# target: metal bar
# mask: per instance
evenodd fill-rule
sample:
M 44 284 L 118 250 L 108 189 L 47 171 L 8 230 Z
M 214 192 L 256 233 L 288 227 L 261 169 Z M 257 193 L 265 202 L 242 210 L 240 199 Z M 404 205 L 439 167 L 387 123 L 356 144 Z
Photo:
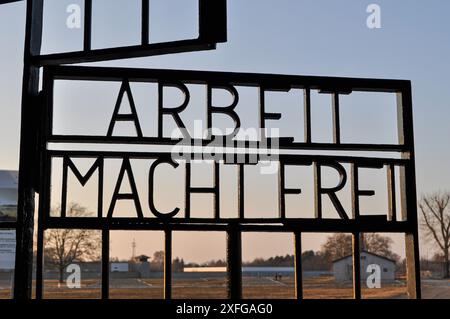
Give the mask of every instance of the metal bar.
M 285 170 L 284 163 L 280 162 L 279 164 L 278 185 L 279 205 L 279 215 L 280 219 L 282 219 L 286 218 L 286 204 L 284 188 L 285 186 Z
M 387 181 L 388 203 L 388 220 L 392 221 L 396 221 L 397 217 L 396 199 L 395 172 L 395 166 L 393 165 L 388 165 L 387 168 Z
M 370 157 L 348 156 L 311 155 L 295 154 L 279 154 L 279 160 L 286 164 L 300 165 L 299 161 L 308 167 L 310 162 L 319 162 L 357 163 L 361 165 L 386 165 L 391 164 L 401 166 L 407 165 L 409 161 L 405 159 Z M 125 156 L 131 159 L 184 159 L 182 154 L 171 153 L 167 151 L 155 152 L 140 152 L 106 151 L 102 151 L 54 150 L 47 150 L 48 154 L 53 157 L 58 157 L 69 156 L 73 158 L 97 158 L 101 156 L 111 159 L 121 159 Z M 199 152 L 193 152 L 191 156 L 200 156 L 203 154 Z M 221 153 L 217 150 L 216 155 Z
M 42 29 L 43 7 L 43 0 L 27 0 L 26 7 L 26 18 L 24 60 L 22 91 L 21 122 L 18 198 L 17 215 L 16 246 L 16 257 L 14 283 L 14 299 L 26 300 L 31 298 L 32 286 L 33 244 L 34 210 L 35 187 L 36 183 L 34 174 L 36 155 L 39 144 L 36 140 L 37 138 L 36 133 L 33 129 L 36 123 L 36 119 L 33 115 L 36 109 L 35 101 L 38 95 L 39 83 L 39 68 L 31 63 L 31 55 L 39 54 L 41 46 Z
M 172 231 L 170 230 L 165 230 L 165 243 L 164 266 L 164 299 L 168 300 L 172 299 Z
M 21 0 L 0 0 L 0 4 L 6 4 L 16 2 L 23 1 Z
M 214 165 L 214 215 L 216 219 L 220 219 L 220 166 L 219 162 L 215 162 Z
M 311 91 L 309 88 L 305 88 L 304 91 L 304 133 L 305 143 L 309 144 L 312 143 L 312 138 L 311 117 Z
M 337 93 L 333 93 L 332 96 L 332 105 L 333 125 L 333 140 L 335 144 L 339 144 L 341 143 L 340 124 L 340 113 L 339 94 Z
M 110 240 L 110 232 L 108 228 L 104 228 L 102 231 L 102 278 L 101 293 L 102 299 L 109 299 L 109 277 L 110 271 L 109 267 L 110 253 L 110 246 L 109 248 Z
M 43 228 L 39 222 L 37 233 L 37 240 L 36 263 L 36 276 L 35 297 L 38 301 L 39 300 L 43 299 L 43 277 L 44 255 L 44 232 Z M 17 266 L 16 264 L 16 268 L 17 270 Z
M 142 136 L 144 137 L 107 136 L 93 135 L 89 136 L 77 135 L 51 135 L 48 141 L 50 143 L 67 143 L 88 144 L 97 143 L 138 145 L 142 144 L 157 145 L 167 145 L 190 146 L 193 144 L 201 146 L 215 146 L 222 147 L 224 146 L 207 140 L 193 138 L 187 142 L 186 140 L 175 138 L 176 139 Z M 339 144 L 327 143 L 304 143 L 281 139 L 279 142 L 279 150 L 313 150 L 334 151 L 354 151 L 395 152 L 408 152 L 406 146 L 390 144 L 366 144 L 344 143 Z M 248 149 L 257 149 L 252 145 L 256 143 L 249 143 Z
M 86 51 L 79 51 L 67 53 L 63 53 L 47 54 L 33 57 L 33 62 L 40 66 L 54 66 L 62 64 L 67 64 L 82 63 L 102 61 L 155 56 L 197 51 L 214 50 L 217 45 L 210 43 L 205 43 L 196 39 L 192 39 L 188 40 L 184 40 L 168 42 L 152 43 L 146 45 L 128 46 L 103 49 L 98 49 Z
M 357 220 L 360 216 L 360 212 L 359 197 L 358 199 L 359 193 L 358 194 L 359 186 L 359 174 L 358 165 L 354 164 L 351 164 L 351 182 L 352 210 L 353 219 Z
M 206 84 L 209 82 L 238 86 L 263 87 L 287 87 L 301 89 L 308 88 L 314 90 L 319 90 L 323 87 L 334 87 L 343 85 L 352 89 L 352 91 L 385 92 L 396 93 L 400 92 L 410 85 L 410 81 L 404 80 L 377 79 L 365 78 L 326 77 L 316 76 L 287 75 L 256 73 L 221 72 L 209 71 L 183 70 L 153 69 L 119 68 L 101 67 L 69 66 L 50 66 L 49 69 L 56 79 L 61 79 L 115 81 L 121 81 L 125 78 L 132 82 L 138 81 L 151 82 L 157 82 L 161 80 L 169 82 L 178 81 L 187 84 Z
M 176 218 L 160 220 L 159 218 L 110 218 L 70 217 L 66 218 L 52 217 L 47 218 L 45 226 L 49 228 L 100 229 L 104 227 L 111 229 L 162 230 L 166 229 L 181 230 L 208 230 L 208 226 L 212 230 L 225 230 L 227 224 L 231 222 L 237 224 L 237 227 L 243 231 L 249 230 L 262 231 L 279 231 L 291 232 L 297 230 L 304 232 L 352 232 L 358 230 L 365 232 L 398 232 L 403 233 L 411 231 L 412 224 L 407 221 L 401 222 L 391 222 L 387 221 L 385 216 L 361 216 L 360 221 L 337 219 L 324 219 L 320 220 L 313 218 L 288 218 L 281 220 L 278 218 L 225 218 L 218 220 L 214 218 L 194 218 L 188 219 L 180 218 Z
M 401 197 L 402 219 L 412 223 L 412 231 L 406 234 L 405 242 L 406 246 L 407 282 L 407 287 L 409 298 L 414 299 L 421 299 L 420 262 L 418 225 L 416 185 L 415 164 L 414 141 L 413 119 L 412 98 L 411 86 L 410 84 L 405 87 L 401 93 L 397 93 L 397 100 L 398 128 L 399 142 L 405 144 L 410 148 L 409 163 L 400 170 Z M 405 158 L 404 154 L 401 158 Z
M 242 256 L 241 237 L 241 233 L 238 227 L 234 224 L 230 224 L 227 229 L 227 290 L 228 298 L 232 300 L 238 300 L 242 299 Z
M 303 287 L 302 264 L 302 250 L 301 237 L 301 233 L 297 231 L 298 232 L 294 232 L 294 243 L 295 265 L 295 296 L 297 300 L 299 300 L 303 299 Z
M 190 217 L 191 196 L 191 192 L 190 194 L 191 188 L 191 164 L 187 162 L 186 161 L 185 178 L 185 195 L 186 193 L 185 200 L 185 219 L 189 219 Z
M 352 256 L 353 264 L 353 298 L 357 300 L 361 299 L 361 276 L 360 253 L 360 233 L 355 231 L 352 235 L 352 248 L 353 252 Z
M 245 216 L 245 169 L 245 165 L 244 164 L 240 164 L 238 168 L 238 180 L 239 178 L 238 185 L 238 204 L 239 218 L 244 220 Z
M 208 42 L 227 42 L 227 0 L 200 0 L 199 3 L 199 39 Z
M 315 206 L 314 204 L 315 210 L 315 218 L 320 220 L 321 218 L 322 220 L 322 201 L 320 189 L 321 179 L 321 166 L 316 160 L 314 163 L 314 200 Z
M 84 51 L 89 51 L 91 50 L 92 40 L 92 0 L 85 0 L 84 5 L 85 5 L 84 12 L 84 36 L 83 45 Z
M 150 10 L 149 4 L 149 0 L 142 0 L 142 19 L 141 23 L 142 23 L 141 37 L 141 41 L 142 45 L 145 45 L 149 43 L 149 29 L 150 25 L 149 20 L 149 8 Z
M 62 184 L 61 189 L 61 207 L 60 216 L 64 218 L 65 216 L 66 218 L 67 204 L 67 198 L 68 178 L 68 158 L 64 156 L 63 161 Z

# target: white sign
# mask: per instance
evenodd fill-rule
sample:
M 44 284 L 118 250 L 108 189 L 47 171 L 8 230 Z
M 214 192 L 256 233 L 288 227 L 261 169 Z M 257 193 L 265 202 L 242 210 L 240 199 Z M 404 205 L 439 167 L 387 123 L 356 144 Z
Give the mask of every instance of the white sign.
M 0 233 L 0 271 L 7 270 L 14 270 L 15 266 L 15 261 L 16 239 L 16 235 L 14 230 L 2 230 Z

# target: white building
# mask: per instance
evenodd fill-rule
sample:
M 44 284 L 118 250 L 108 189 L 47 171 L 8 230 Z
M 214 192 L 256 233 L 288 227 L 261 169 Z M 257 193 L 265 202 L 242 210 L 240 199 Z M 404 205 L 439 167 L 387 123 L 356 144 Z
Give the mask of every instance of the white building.
M 380 267 L 381 281 L 386 282 L 390 282 L 395 280 L 396 262 L 388 258 L 371 253 L 366 251 L 362 251 L 360 255 L 361 273 L 361 281 L 365 281 L 373 272 L 369 266 L 372 265 L 376 265 Z M 353 268 L 352 255 L 350 255 L 333 261 L 333 274 L 336 281 L 341 282 L 353 281 L 353 275 L 352 270 Z
M 113 262 L 110 264 L 111 268 L 111 272 L 129 272 L 129 263 L 127 262 Z
M 10 221 L 14 221 L 17 216 L 18 179 L 18 172 L 14 171 L 0 170 L 0 222 Z M 15 230 L 0 230 L 0 272 L 9 271 L 13 270 L 15 265 Z

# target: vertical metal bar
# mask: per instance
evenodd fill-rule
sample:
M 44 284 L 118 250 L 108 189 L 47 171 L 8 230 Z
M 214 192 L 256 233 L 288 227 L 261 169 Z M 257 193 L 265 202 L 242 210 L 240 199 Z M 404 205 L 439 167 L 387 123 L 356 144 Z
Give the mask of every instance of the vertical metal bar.
M 322 201 L 320 189 L 321 181 L 321 166 L 318 162 L 314 162 L 314 186 L 315 192 L 314 190 L 315 204 L 315 218 L 320 219 L 322 218 Z
M 266 133 L 265 128 L 266 130 L 265 123 L 265 89 L 261 86 L 259 90 L 259 112 L 260 136 L 260 140 L 263 141 L 266 139 Z
M 14 285 L 14 298 L 23 300 L 31 298 L 32 286 L 33 244 L 34 212 L 35 188 L 34 173 L 35 165 L 34 160 L 38 146 L 36 142 L 36 135 L 32 128 L 37 124 L 33 114 L 36 106 L 34 104 L 38 95 L 39 85 L 39 67 L 32 64 L 31 60 L 32 56 L 40 54 L 42 35 L 43 0 L 27 0 L 26 5 L 26 17 L 24 61 L 22 88 L 21 123 L 20 154 L 18 195 L 17 218 L 16 241 L 16 255 Z
M 216 219 L 220 219 L 220 166 L 219 162 L 215 162 L 214 165 L 214 216 Z
M 62 218 L 66 217 L 67 204 L 67 200 L 68 174 L 68 157 L 64 156 L 63 161 L 62 183 L 61 192 L 61 210 L 60 214 Z
M 109 267 L 110 255 L 110 246 L 109 248 L 110 240 L 110 233 L 108 228 L 104 228 L 103 230 L 102 228 L 102 283 L 101 288 L 102 286 L 101 293 L 102 299 L 109 299 L 109 277 L 110 271 Z
M 332 96 L 332 100 L 333 128 L 333 139 L 335 144 L 339 144 L 341 143 L 340 132 L 340 111 L 339 98 L 339 94 L 337 93 L 333 93 Z
M 227 0 L 199 0 L 199 31 L 200 29 L 199 39 L 206 42 L 211 41 L 218 42 L 227 41 Z
M 279 193 L 279 217 L 282 219 L 286 218 L 286 203 L 284 187 L 285 187 L 285 168 L 284 163 L 280 161 L 279 164 L 279 179 L 278 183 Z
M 149 0 L 142 0 L 142 19 L 141 24 L 142 22 L 141 39 L 141 44 L 146 46 L 149 42 Z
M 47 153 L 41 157 L 43 162 L 42 171 L 46 173 L 42 175 L 40 190 L 39 209 L 37 232 L 37 240 L 36 263 L 36 284 L 35 291 L 37 300 L 41 300 L 44 296 L 43 292 L 44 286 L 43 281 L 44 269 L 45 231 L 45 223 L 50 211 L 50 199 L 51 201 L 50 183 L 52 171 L 51 163 L 52 159 Z M 43 123 L 44 126 L 47 123 Z
M 388 203 L 388 220 L 391 221 L 396 221 L 397 210 L 396 209 L 396 197 L 395 176 L 395 166 L 391 164 L 387 166 L 387 181 Z
M 84 51 L 90 51 L 91 49 L 92 43 L 92 0 L 85 0 L 84 23 L 84 39 L 83 43 L 84 47 Z
M 242 299 L 242 257 L 241 236 L 241 232 L 236 224 L 230 224 L 227 233 L 227 290 L 228 298 L 234 300 L 238 300 Z
M 104 158 L 101 158 L 101 161 L 98 168 L 98 206 L 97 204 L 98 210 L 97 215 L 98 219 L 103 217 L 103 200 L 104 180 Z
M 406 233 L 405 236 L 406 263 L 407 281 L 407 289 L 408 295 L 410 299 L 421 299 L 420 271 L 419 245 L 419 237 L 417 233 Z
M 352 207 L 352 214 L 353 219 L 357 220 L 359 218 L 360 212 L 359 197 L 358 199 L 359 193 L 358 195 L 359 185 L 359 176 L 358 165 L 352 162 L 351 167 L 351 185 Z
M 302 256 L 301 233 L 297 231 L 294 234 L 294 243 L 295 265 L 295 296 L 297 300 L 299 300 L 303 299 L 303 288 L 302 265 Z
M 40 301 L 43 297 L 43 274 L 44 256 L 44 231 L 41 225 L 38 225 L 37 236 L 37 240 L 36 263 L 36 277 L 35 298 Z
M 245 216 L 245 204 L 244 189 L 245 179 L 244 181 L 245 165 L 241 163 L 238 167 L 239 175 L 238 180 L 239 178 L 238 187 L 239 190 L 238 195 L 238 202 L 239 218 L 244 220 Z
M 186 162 L 185 177 L 185 218 L 188 219 L 190 218 L 191 195 L 191 166 L 189 162 Z
M 172 232 L 170 229 L 166 229 L 165 232 L 165 243 L 164 266 L 164 299 L 168 300 L 172 299 Z
M 361 276 L 360 271 L 361 273 L 360 256 L 360 233 L 355 231 L 352 235 L 352 246 L 353 254 L 352 252 L 353 264 L 353 298 L 358 300 L 361 299 Z
M 411 87 L 411 83 L 408 83 L 397 96 L 398 131 L 399 139 L 399 143 L 404 145 L 409 149 L 409 153 L 403 153 L 402 158 L 409 161 L 400 172 L 401 201 L 402 213 L 402 220 L 406 219 L 411 231 L 405 235 L 407 279 L 407 287 L 409 298 L 414 299 L 421 299 L 420 264 L 418 225 L 416 184 L 415 167 L 414 135 L 413 124 L 412 96 Z
M 310 143 L 312 142 L 311 129 L 311 91 L 308 87 L 304 91 L 304 133 L 305 143 Z

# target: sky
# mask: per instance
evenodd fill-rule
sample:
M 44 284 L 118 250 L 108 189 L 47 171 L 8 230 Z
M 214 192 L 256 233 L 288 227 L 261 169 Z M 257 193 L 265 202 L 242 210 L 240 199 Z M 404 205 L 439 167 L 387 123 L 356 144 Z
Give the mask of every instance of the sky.
M 307 75 L 405 79 L 412 80 L 418 195 L 449 188 L 450 170 L 447 164 L 450 158 L 450 150 L 448 146 L 450 107 L 450 91 L 447 87 L 450 68 L 450 29 L 448 25 L 449 2 L 444 0 L 361 1 L 357 0 L 334 1 L 328 0 L 228 0 L 228 43 L 218 45 L 217 50 L 98 63 L 92 65 L 149 68 L 185 69 Z M 18 157 L 21 81 L 25 8 L 24 3 L 15 3 L 0 6 L 0 85 L 1 89 L 0 144 L 1 149 L 0 164 L 1 169 L 18 169 Z M 138 1 L 105 1 L 95 0 L 94 4 L 93 43 L 94 48 L 112 45 L 132 44 L 139 39 L 138 15 Z M 160 41 L 195 36 L 195 1 L 155 0 L 151 8 L 151 40 Z M 66 28 L 66 6 L 83 2 L 76 0 L 46 0 L 43 52 L 80 49 L 82 34 L 80 30 Z M 365 100 L 366 106 L 348 115 L 348 122 L 351 127 L 346 136 L 351 137 L 367 125 L 371 125 L 366 138 L 392 138 L 392 109 L 384 108 L 382 113 L 369 106 L 382 102 L 388 103 L 393 99 L 387 96 L 379 99 Z M 225 238 L 222 234 L 208 235 L 209 245 L 200 245 L 206 235 L 196 235 L 192 238 L 185 234 L 178 234 L 174 241 L 176 253 L 188 260 L 202 261 L 225 257 Z M 63 84 L 59 99 L 66 102 L 61 105 L 61 129 L 70 127 L 70 121 L 84 121 L 83 117 L 73 117 L 71 106 L 86 106 L 86 99 L 92 98 L 101 106 L 115 101 L 114 88 L 106 88 L 103 95 L 82 95 Z M 244 241 L 244 259 L 292 252 L 291 238 L 283 237 L 258 236 L 251 234 Z M 136 237 L 138 253 L 150 254 L 163 245 L 160 236 L 152 234 L 125 234 L 112 235 L 112 255 L 126 258 L 130 255 L 132 238 Z M 381 7 L 381 29 L 369 29 L 366 24 L 367 15 L 366 8 L 373 2 Z M 325 121 L 316 128 L 318 136 L 325 138 L 329 131 L 326 122 L 330 115 L 329 110 L 321 108 L 316 117 Z M 310 235 L 303 246 L 319 249 L 324 237 Z M 287 121 L 286 125 L 289 132 L 296 132 L 297 122 Z M 145 97 L 144 89 L 135 87 L 137 99 Z M 365 124 L 353 124 L 358 117 L 366 118 Z M 349 105 L 360 105 L 361 99 L 349 101 Z M 429 249 L 423 246 L 422 254 L 429 254 Z M 317 97 L 318 104 L 323 103 L 325 97 Z M 397 252 L 402 253 L 398 242 L 395 247 Z M 288 103 L 288 97 L 278 100 Z M 267 194 L 274 194 L 268 186 Z

